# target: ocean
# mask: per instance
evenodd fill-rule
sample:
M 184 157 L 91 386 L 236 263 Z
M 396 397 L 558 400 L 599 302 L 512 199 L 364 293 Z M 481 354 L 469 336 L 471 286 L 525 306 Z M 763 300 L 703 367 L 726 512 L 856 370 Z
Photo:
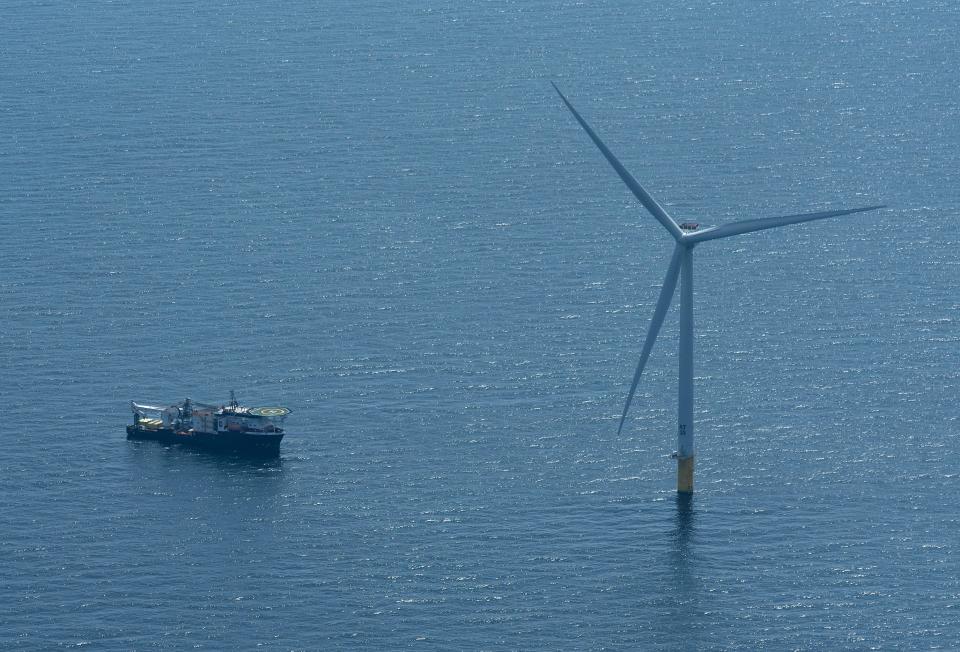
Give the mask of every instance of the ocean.
M 958 420 L 960 83 L 955 51 L 960 7 L 946 1 L 597 2 L 492 0 L 397 3 L 288 0 L 142 3 L 14 1 L 0 19 L 0 321 L 0 648 L 13 650 L 87 649 L 783 650 L 960 649 Z M 639 181 L 677 218 L 703 224 L 884 203 L 882 210 L 704 243 L 695 252 L 697 493 L 687 502 L 675 493 L 678 312 L 669 312 L 621 434 L 617 423 L 673 246 L 670 237 L 631 195 L 553 92 L 555 82 Z M 291 407 L 280 460 L 256 462 L 124 439 L 130 402 L 225 401 L 233 389 L 243 404 Z

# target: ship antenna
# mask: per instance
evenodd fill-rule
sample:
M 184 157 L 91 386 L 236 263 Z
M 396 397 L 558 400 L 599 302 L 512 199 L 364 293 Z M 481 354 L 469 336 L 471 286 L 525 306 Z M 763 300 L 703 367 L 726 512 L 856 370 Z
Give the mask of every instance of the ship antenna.
M 235 397 L 235 393 L 234 390 L 230 390 L 230 401 L 231 407 L 236 408 L 238 407 L 238 403 Z

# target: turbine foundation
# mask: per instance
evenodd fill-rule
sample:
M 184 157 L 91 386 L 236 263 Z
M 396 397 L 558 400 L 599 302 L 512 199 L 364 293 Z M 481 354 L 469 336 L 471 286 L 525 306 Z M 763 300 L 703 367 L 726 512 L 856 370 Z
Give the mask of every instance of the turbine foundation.
M 694 456 L 691 456 L 683 458 L 677 457 L 678 468 L 677 475 L 677 492 L 683 494 L 692 494 L 694 487 Z

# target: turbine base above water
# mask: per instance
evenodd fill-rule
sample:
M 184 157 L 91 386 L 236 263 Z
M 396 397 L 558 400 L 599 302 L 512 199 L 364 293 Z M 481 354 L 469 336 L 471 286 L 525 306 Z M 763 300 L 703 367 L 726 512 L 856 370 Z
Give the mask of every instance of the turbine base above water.
M 684 458 L 677 458 L 677 493 L 693 494 L 694 489 L 694 455 Z

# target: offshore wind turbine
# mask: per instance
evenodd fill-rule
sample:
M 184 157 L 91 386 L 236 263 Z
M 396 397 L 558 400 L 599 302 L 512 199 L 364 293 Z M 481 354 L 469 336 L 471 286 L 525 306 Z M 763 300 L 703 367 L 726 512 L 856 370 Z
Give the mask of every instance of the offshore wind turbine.
M 880 205 L 848 209 L 744 220 L 702 229 L 694 222 L 677 223 L 647 191 L 634 178 L 607 147 L 557 87 L 552 84 L 562 101 L 633 194 L 673 237 L 676 243 L 648 331 L 620 420 L 618 434 L 622 428 L 643 371 L 676 289 L 677 281 L 681 277 L 679 357 L 678 409 L 677 492 L 688 495 L 693 492 L 694 463 L 693 376 L 693 249 L 699 243 L 776 227 L 879 209 L 885 207 Z

